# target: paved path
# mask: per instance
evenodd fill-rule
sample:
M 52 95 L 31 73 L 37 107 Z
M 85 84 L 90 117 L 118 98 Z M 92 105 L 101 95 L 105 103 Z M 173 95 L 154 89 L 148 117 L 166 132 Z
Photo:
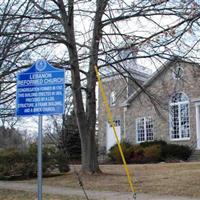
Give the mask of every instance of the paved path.
M 132 195 L 129 193 L 120 192 L 96 191 L 92 190 L 88 190 L 86 191 L 90 199 L 97 200 L 133 200 Z M 49 194 L 53 194 L 67 196 L 76 196 L 83 197 L 83 191 L 79 189 L 66 187 L 43 186 L 43 192 Z M 4 181 L 0 181 L 0 189 L 8 189 L 21 191 L 36 192 L 36 185 L 32 184 L 22 183 L 18 182 Z M 137 200 L 200 200 L 198 199 L 186 197 L 163 196 L 161 196 L 145 194 L 137 194 Z

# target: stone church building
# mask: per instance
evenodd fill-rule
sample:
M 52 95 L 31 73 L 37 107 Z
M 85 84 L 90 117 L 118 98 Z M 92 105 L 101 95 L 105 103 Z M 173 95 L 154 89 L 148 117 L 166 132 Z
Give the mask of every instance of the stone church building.
M 169 143 L 188 145 L 194 149 L 200 149 L 200 66 L 191 62 L 187 62 L 174 58 L 162 66 L 153 74 L 143 67 L 138 68 L 137 71 L 133 66 L 127 73 L 123 73 L 123 76 L 118 73 L 109 74 L 104 78 L 102 80 L 106 94 L 109 100 L 114 122 L 119 139 L 128 141 L 133 144 L 136 144 L 147 141 L 160 140 L 164 140 Z M 99 132 L 98 137 L 99 151 L 100 155 L 106 154 L 112 145 L 116 144 L 112 128 L 108 122 L 101 95 L 99 91 L 99 101 L 98 118 Z

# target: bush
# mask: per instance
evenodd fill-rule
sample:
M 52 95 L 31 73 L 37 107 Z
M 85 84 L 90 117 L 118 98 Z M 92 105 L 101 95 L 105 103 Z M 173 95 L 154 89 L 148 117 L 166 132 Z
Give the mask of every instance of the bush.
M 122 150 L 127 163 L 144 163 L 153 162 L 157 162 L 160 160 L 161 154 L 160 146 L 159 145 L 155 145 L 144 147 L 143 147 L 139 145 L 134 146 L 129 143 L 125 142 L 121 143 Z M 115 145 L 109 150 L 109 154 L 108 155 L 114 163 L 121 164 L 122 162 L 121 156 L 117 145 Z
M 144 149 L 138 145 L 134 146 L 132 146 L 131 149 L 130 161 L 128 162 L 133 163 L 143 163 L 144 161 Z
M 161 149 L 159 145 L 154 145 L 143 147 L 139 145 L 137 145 L 132 147 L 132 152 L 129 163 L 154 163 L 160 161 L 161 157 Z
M 168 144 L 164 141 L 160 140 L 156 140 L 158 141 L 146 142 L 139 144 L 143 147 L 146 147 L 154 145 L 159 145 L 160 147 L 160 161 L 166 161 L 170 159 L 186 160 L 191 156 L 192 150 L 189 146 L 183 145 L 172 144 Z
M 57 165 L 56 156 L 56 149 L 53 147 L 44 147 L 42 151 L 42 169 L 44 176 L 48 176 L 55 168 L 56 170 Z M 31 175 L 29 176 L 35 177 L 37 173 L 37 146 L 35 144 L 31 144 L 28 149 L 27 153 L 28 157 L 27 161 L 28 163 L 32 168 L 29 173 Z
M 17 177 L 25 174 L 26 172 L 26 168 L 28 167 L 26 162 L 28 158 L 26 154 L 27 153 L 20 152 L 14 149 L 10 149 L 10 150 L 1 151 L 0 154 L 0 177 L 6 177 L 10 176 L 11 177 L 15 176 Z
M 162 147 L 162 157 L 164 160 L 171 159 L 188 160 L 189 157 L 191 156 L 192 150 L 190 147 L 182 145 L 170 144 L 167 145 Z
M 154 145 L 160 145 L 161 147 L 167 145 L 167 143 L 165 141 L 161 140 L 154 140 L 156 141 L 144 142 L 140 143 L 140 146 L 145 147 L 151 146 Z
M 113 162 L 118 164 L 122 163 L 122 161 L 118 146 L 116 143 L 115 145 L 110 148 L 108 155 L 111 159 Z M 123 143 L 120 143 L 122 150 L 124 154 L 124 156 L 127 162 L 128 162 L 130 157 L 132 153 L 131 150 L 132 152 L 132 147 L 131 149 L 132 145 L 130 143 L 126 142 L 121 142 Z
M 68 162 L 68 157 L 65 152 L 64 152 L 61 150 L 59 150 L 56 154 L 56 158 L 58 166 L 58 168 L 61 173 L 70 171 L 70 169 L 68 164 L 69 160 Z
M 27 150 L 23 152 L 16 149 L 11 149 L 1 150 L 0 153 L 0 179 L 25 178 L 29 178 L 36 177 L 37 175 L 37 148 L 35 144 L 31 144 Z M 52 147 L 44 147 L 42 157 L 43 155 L 43 168 L 42 168 L 44 177 L 45 176 L 49 176 L 52 172 L 54 169 L 59 168 L 60 170 L 61 160 L 59 154 L 60 154 L 58 150 L 56 148 Z M 65 162 L 65 164 L 66 169 L 61 171 L 67 171 L 68 162 L 65 160 L 66 161 L 62 160 L 62 163 L 63 167 Z M 68 166 L 68 170 L 69 172 L 69 168 Z
M 155 145 L 157 144 L 150 146 L 149 146 L 145 148 L 144 149 L 144 159 L 145 163 L 152 162 L 154 163 L 157 162 L 161 161 L 161 150 L 160 145 Z
M 142 143 L 139 145 L 134 145 L 134 146 L 129 143 L 125 142 L 122 142 L 121 145 L 124 155 L 125 158 L 127 163 L 153 163 L 157 162 L 171 160 L 169 159 L 187 160 L 190 156 L 192 152 L 191 148 L 187 146 L 182 145 L 168 144 L 164 141 L 159 140 L 159 141 L 148 142 Z M 114 146 L 110 148 L 108 156 L 109 156 L 114 163 L 120 163 L 121 165 L 122 161 L 121 156 L 117 145 L 114 145 Z

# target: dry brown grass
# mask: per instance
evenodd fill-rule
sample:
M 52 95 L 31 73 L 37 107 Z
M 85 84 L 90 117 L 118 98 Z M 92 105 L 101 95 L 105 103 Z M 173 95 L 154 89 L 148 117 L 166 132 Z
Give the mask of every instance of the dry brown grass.
M 185 196 L 200 197 L 200 163 L 164 163 L 162 164 L 157 164 L 135 165 L 129 165 L 130 172 L 134 180 L 138 192 L 161 194 L 165 194 Z M 88 176 L 84 175 L 81 176 L 86 189 L 97 190 L 120 191 L 130 191 L 126 176 L 122 165 L 102 165 L 101 168 L 103 174 L 99 175 Z M 70 187 L 79 187 L 77 179 L 73 171 L 73 166 L 71 172 L 62 176 L 47 178 L 44 179 L 44 184 L 47 185 L 59 186 Z M 77 171 L 79 167 L 76 166 Z M 34 182 L 33 180 L 28 182 Z
M 0 200 L 37 200 L 37 194 L 32 192 L 18 191 L 8 190 L 4 189 L 0 189 Z M 43 194 L 43 200 L 83 200 L 83 198 L 73 197 L 72 196 L 68 197 L 65 196 L 65 197 L 58 195 L 51 195 Z

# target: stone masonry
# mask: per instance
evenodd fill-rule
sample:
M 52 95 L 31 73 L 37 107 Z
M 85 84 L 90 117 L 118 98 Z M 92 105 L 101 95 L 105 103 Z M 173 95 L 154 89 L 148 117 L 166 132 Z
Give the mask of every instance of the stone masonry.
M 149 77 L 147 74 L 143 74 L 138 72 L 135 72 L 131 74 L 135 79 L 134 81 L 131 79 L 125 74 L 121 75 L 115 74 L 111 76 L 106 77 L 102 79 L 103 84 L 106 95 L 109 102 L 110 104 L 110 96 L 111 92 L 115 92 L 116 96 L 116 101 L 114 106 L 110 106 L 113 117 L 113 121 L 116 120 L 120 120 L 121 126 L 121 138 L 124 138 L 124 122 L 123 118 L 124 114 L 124 110 L 122 106 L 121 105 L 129 96 L 131 94 L 139 87 L 133 82 L 136 81 L 140 84 L 144 82 Z M 105 154 L 106 150 L 106 135 L 107 123 L 108 121 L 106 111 L 104 106 L 103 103 L 102 97 L 99 90 L 98 112 L 98 118 L 99 130 L 98 139 L 99 153 L 101 154 Z
M 103 83 L 108 99 L 112 91 L 116 91 L 116 103 L 111 108 L 114 120 L 120 120 L 121 124 L 121 138 L 126 140 L 136 145 L 136 119 L 140 117 L 151 117 L 153 120 L 153 125 L 154 139 L 160 140 L 161 139 L 170 143 L 174 143 L 188 145 L 196 149 L 196 141 L 197 137 L 196 132 L 196 120 L 195 99 L 200 99 L 200 67 L 195 64 L 176 60 L 169 62 L 164 66 L 143 84 L 145 91 L 139 90 L 134 83 L 127 78 L 117 75 L 103 79 Z M 176 92 L 183 92 L 189 97 L 190 139 L 184 140 L 174 141 L 170 139 L 169 122 L 169 103 L 171 96 Z M 107 122 L 106 111 L 105 111 L 100 93 L 99 92 L 98 122 L 99 126 L 98 141 L 100 155 L 106 153 L 106 126 Z M 183 70 L 183 77 L 178 80 L 173 77 L 172 73 L 177 66 L 181 66 Z M 148 77 L 146 74 L 143 78 L 141 73 L 141 80 L 137 77 L 139 81 L 144 82 Z

